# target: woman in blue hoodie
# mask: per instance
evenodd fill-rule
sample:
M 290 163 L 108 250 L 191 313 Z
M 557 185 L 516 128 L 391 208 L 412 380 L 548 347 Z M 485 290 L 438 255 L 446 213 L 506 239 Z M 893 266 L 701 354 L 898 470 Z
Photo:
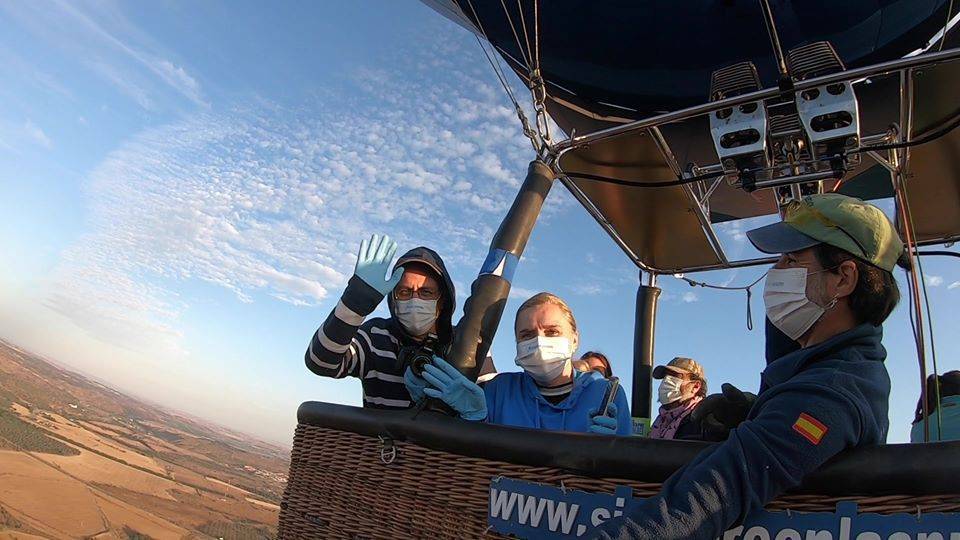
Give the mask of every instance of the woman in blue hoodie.
M 418 393 L 416 386 L 421 386 L 423 394 L 443 400 L 464 418 L 512 426 L 565 431 L 628 435 L 633 431 L 625 392 L 620 387 L 605 416 L 598 414 L 610 382 L 597 372 L 582 373 L 573 368 L 572 360 L 580 341 L 573 313 L 563 300 L 551 293 L 539 293 L 523 303 L 517 312 L 515 326 L 517 349 L 516 363 L 524 371 L 498 374 L 481 388 L 461 375 L 457 370 L 441 359 L 435 357 L 434 364 L 425 367 L 423 380 L 407 372 L 405 379 L 412 395 Z

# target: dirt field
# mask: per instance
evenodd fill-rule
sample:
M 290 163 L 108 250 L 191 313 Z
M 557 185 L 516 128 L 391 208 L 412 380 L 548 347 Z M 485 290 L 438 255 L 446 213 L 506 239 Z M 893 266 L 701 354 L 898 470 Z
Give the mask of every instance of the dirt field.
M 218 538 L 242 540 L 268 538 L 275 536 L 280 497 L 286 478 L 286 450 L 244 437 L 203 423 L 195 423 L 183 415 L 167 414 L 0 342 L 0 539 L 34 540 L 38 538 L 143 539 Z
M 13 452 L 0 452 L 0 503 L 12 517 L 33 534 L 50 538 L 66 538 L 89 537 L 129 528 L 156 538 L 179 538 L 188 534 L 188 530 L 168 521 L 161 519 L 96 489 L 45 463 L 29 453 Z

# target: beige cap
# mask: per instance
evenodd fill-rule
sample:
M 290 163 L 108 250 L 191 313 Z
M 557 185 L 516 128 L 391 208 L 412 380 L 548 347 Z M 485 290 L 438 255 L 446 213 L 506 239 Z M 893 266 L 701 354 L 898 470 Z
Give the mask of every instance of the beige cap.
M 655 367 L 652 374 L 655 379 L 661 379 L 672 372 L 682 374 L 690 374 L 694 379 L 699 380 L 706 384 L 706 379 L 701 365 L 692 359 L 684 357 L 676 357 L 667 364 Z

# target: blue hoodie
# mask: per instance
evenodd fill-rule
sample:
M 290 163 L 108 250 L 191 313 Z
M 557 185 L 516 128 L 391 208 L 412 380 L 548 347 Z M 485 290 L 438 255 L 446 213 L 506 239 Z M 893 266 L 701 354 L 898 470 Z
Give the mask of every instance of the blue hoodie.
M 608 381 L 596 372 L 584 373 L 574 370 L 575 375 L 573 387 L 569 396 L 558 404 L 552 404 L 541 394 L 533 378 L 525 372 L 513 372 L 501 373 L 486 383 L 484 389 L 488 411 L 487 422 L 511 426 L 573 432 L 588 432 L 591 424 L 591 415 L 601 406 L 605 392 L 609 387 Z M 620 387 L 614 402 L 617 407 L 618 435 L 630 435 L 632 430 L 629 407 L 624 390 Z
M 644 500 L 620 517 L 607 521 L 595 533 L 602 538 L 668 539 L 714 539 L 783 492 L 801 483 L 805 476 L 847 448 L 884 443 L 887 435 L 890 381 L 884 362 L 887 353 L 881 344 L 882 327 L 863 324 L 819 344 L 791 352 L 769 363 L 761 376 L 760 392 L 745 421 L 732 431 L 726 441 L 705 450 L 666 481 L 658 495 Z
M 939 419 L 937 409 L 929 412 L 929 437 L 931 442 L 960 440 L 960 396 L 948 396 L 941 399 L 939 407 Z M 923 421 L 912 424 L 910 441 L 914 443 L 923 442 L 924 438 Z M 942 436 L 940 432 L 942 426 Z

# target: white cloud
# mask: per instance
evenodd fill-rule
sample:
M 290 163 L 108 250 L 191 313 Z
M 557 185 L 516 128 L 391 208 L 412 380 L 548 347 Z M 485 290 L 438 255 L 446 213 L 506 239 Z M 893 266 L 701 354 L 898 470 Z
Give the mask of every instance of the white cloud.
M 137 47 L 119 38 L 73 4 L 59 0 L 54 3 L 65 13 L 69 15 L 93 36 L 101 40 L 150 71 L 173 89 L 197 104 L 205 105 L 201 95 L 199 83 L 182 68 L 154 53 L 146 52 Z M 132 26 L 126 21 L 121 21 L 122 25 L 128 29 Z M 117 14 L 111 14 L 116 18 Z
M 52 2 L 2 4 L 0 8 L 27 29 L 33 32 L 35 39 L 55 44 L 75 58 L 79 58 L 98 75 L 146 109 L 152 110 L 162 93 L 172 91 L 197 105 L 207 106 L 200 83 L 185 67 L 176 63 L 142 31 L 126 18 L 121 11 L 107 3 L 82 5 L 62 0 Z M 56 90 L 58 85 L 53 78 L 43 78 L 41 73 L 37 81 L 45 87 Z
M 42 129 L 34 124 L 31 120 L 27 120 L 23 126 L 23 132 L 26 137 L 33 142 L 48 149 L 52 147 L 52 141 Z
M 746 241 L 746 231 L 744 227 L 743 220 L 734 220 L 718 224 L 715 227 L 729 238 L 736 242 L 742 242 Z
M 956 288 L 960 288 L 960 281 L 953 281 L 947 288 L 951 290 Z
M 29 83 L 34 89 L 50 95 L 55 95 L 75 103 L 76 97 L 73 92 L 56 77 L 40 69 L 35 61 L 28 61 L 9 49 L 2 49 L 0 53 L 0 63 L 7 73 L 16 73 L 18 79 L 22 79 Z
M 498 156 L 493 153 L 488 151 L 476 156 L 472 163 L 480 172 L 493 179 L 515 187 L 520 185 L 517 176 L 520 171 L 507 171 L 502 165 Z
M 524 301 L 542 291 L 528 288 L 514 286 L 510 288 L 509 299 L 512 300 Z
M 329 97 L 322 105 L 288 108 L 262 101 L 223 112 L 206 111 L 142 133 L 115 150 L 92 171 L 86 184 L 92 231 L 69 249 L 52 279 L 46 304 L 96 335 L 132 347 L 150 337 L 176 350 L 179 314 L 190 306 L 175 293 L 188 281 L 203 282 L 232 291 L 241 302 L 257 302 L 266 297 L 296 305 L 315 305 L 338 293 L 352 270 L 359 239 L 374 232 L 391 234 L 404 250 L 422 244 L 436 248 L 450 265 L 479 263 L 496 226 L 516 192 L 505 171 L 524 174 L 530 151 L 513 117 L 499 113 L 499 98 L 477 91 L 485 82 L 462 72 L 452 63 L 439 68 L 450 76 L 442 82 L 407 76 L 419 60 L 415 57 L 390 64 L 392 69 L 358 69 L 341 95 Z M 187 75 L 171 64 L 163 69 L 188 87 Z M 527 298 L 536 292 L 517 287 L 510 296 Z M 497 167 L 478 168 L 475 155 Z M 447 113 L 442 105 L 450 101 L 458 105 Z M 477 119 L 464 116 L 463 110 L 477 111 Z
M 154 58 L 146 60 L 148 68 L 160 77 L 163 81 L 194 102 L 202 105 L 206 105 L 203 98 L 200 85 L 196 79 L 187 73 L 185 69 L 181 66 L 177 66 L 168 60 L 161 58 Z
M 944 279 L 942 276 L 932 275 L 926 275 L 925 277 L 927 285 L 934 287 L 940 286 L 944 283 Z
M 687 291 L 681 297 L 682 302 L 686 303 L 690 303 L 697 302 L 699 299 L 696 293 Z
M 599 294 L 604 290 L 599 284 L 591 283 L 583 283 L 569 287 L 576 294 L 586 296 L 594 296 Z
M 87 66 L 113 85 L 119 92 L 135 102 L 137 105 L 146 110 L 151 111 L 156 108 L 155 104 L 148 91 L 132 79 L 130 75 L 122 73 L 114 67 L 104 62 L 89 61 Z

